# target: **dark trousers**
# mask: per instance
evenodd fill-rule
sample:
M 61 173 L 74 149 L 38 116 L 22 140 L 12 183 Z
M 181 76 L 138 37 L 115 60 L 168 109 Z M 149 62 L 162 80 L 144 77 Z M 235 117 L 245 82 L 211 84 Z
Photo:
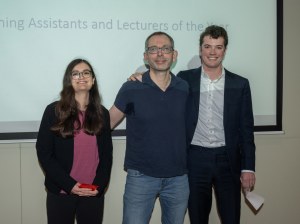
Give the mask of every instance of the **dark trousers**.
M 58 195 L 48 192 L 47 195 L 47 210 L 48 224 L 74 224 L 76 217 L 77 224 L 101 224 L 103 218 L 104 200 L 104 196 L 100 197 L 82 197 L 75 195 L 66 195 L 62 194 Z
M 226 147 L 214 148 L 206 148 L 192 145 L 189 150 L 188 160 L 189 174 L 190 194 L 188 208 L 191 224 L 209 224 L 209 215 L 211 210 L 212 200 L 212 187 L 214 189 L 218 211 L 222 224 L 239 224 L 240 222 L 241 187 L 239 178 L 240 178 L 238 174 L 234 175 L 231 170 L 229 160 L 226 151 Z

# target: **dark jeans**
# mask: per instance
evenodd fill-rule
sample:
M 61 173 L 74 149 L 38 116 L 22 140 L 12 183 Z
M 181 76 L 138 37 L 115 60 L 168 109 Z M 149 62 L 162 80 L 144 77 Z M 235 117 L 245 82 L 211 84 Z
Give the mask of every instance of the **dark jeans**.
M 206 148 L 198 146 L 191 146 L 189 150 L 188 162 L 189 172 L 189 177 L 190 193 L 188 209 L 190 218 L 191 224 L 209 224 L 209 215 L 211 210 L 212 200 L 212 188 L 214 188 L 218 213 L 223 224 L 240 224 L 240 208 L 241 194 L 240 190 L 241 186 L 240 184 L 239 175 L 232 173 L 228 156 L 226 151 L 226 147 L 214 148 Z
M 102 224 L 104 205 L 104 196 L 100 197 L 82 197 L 75 195 L 68 195 L 62 194 L 58 195 L 48 192 L 47 195 L 47 210 L 48 224 L 74 224 L 76 217 L 77 224 Z

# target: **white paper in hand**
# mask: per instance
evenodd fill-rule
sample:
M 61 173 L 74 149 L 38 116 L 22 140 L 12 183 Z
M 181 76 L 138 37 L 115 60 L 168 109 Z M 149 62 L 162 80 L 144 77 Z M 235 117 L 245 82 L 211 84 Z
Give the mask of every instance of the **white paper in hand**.
M 246 198 L 255 209 L 257 210 L 262 206 L 264 202 L 264 198 L 261 196 L 253 192 L 249 192 L 251 191 L 247 192 L 246 193 Z

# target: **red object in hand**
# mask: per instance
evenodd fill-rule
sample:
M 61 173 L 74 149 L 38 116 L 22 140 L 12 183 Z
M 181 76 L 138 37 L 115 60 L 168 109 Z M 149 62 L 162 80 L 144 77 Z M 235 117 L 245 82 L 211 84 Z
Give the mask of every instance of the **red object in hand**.
M 97 189 L 99 186 L 91 184 L 81 184 L 80 183 L 79 188 L 87 188 L 93 190 L 91 191 L 97 190 Z

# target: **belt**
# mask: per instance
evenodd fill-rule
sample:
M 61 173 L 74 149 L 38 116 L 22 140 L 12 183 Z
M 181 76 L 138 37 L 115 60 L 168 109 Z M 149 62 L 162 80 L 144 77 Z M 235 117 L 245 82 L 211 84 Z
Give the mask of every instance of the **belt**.
M 192 143 L 189 148 L 192 150 L 198 150 L 212 152 L 217 154 L 221 154 L 226 153 L 226 146 L 225 146 L 210 148 L 196 145 L 192 145 Z

